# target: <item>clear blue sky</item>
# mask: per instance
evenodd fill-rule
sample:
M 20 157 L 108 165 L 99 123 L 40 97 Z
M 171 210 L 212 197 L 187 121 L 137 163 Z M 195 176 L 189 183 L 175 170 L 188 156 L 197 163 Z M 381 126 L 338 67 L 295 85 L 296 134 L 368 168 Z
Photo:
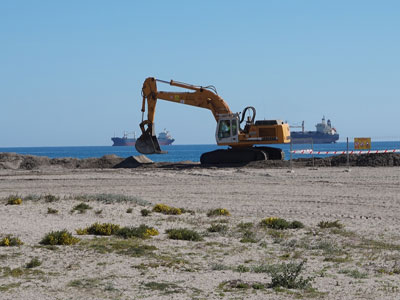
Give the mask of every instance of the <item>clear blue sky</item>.
M 258 119 L 283 119 L 292 124 L 305 120 L 307 129 L 311 131 L 323 115 L 330 119 L 343 138 L 347 136 L 400 137 L 399 115 L 400 107 L 400 1 L 394 1 L 176 1 L 44 1 L 0 0 L 0 147 L 27 146 L 111 145 L 111 135 L 121 135 L 124 130 L 138 132 L 141 119 L 141 86 L 147 76 L 168 80 L 172 79 L 198 85 L 214 85 L 233 111 L 240 111 L 248 105 L 256 106 Z M 172 132 L 177 144 L 201 144 L 214 143 L 215 121 L 209 111 L 159 100 L 156 115 L 157 133 L 165 127 Z M 160 85 L 158 90 L 170 90 L 168 85 Z

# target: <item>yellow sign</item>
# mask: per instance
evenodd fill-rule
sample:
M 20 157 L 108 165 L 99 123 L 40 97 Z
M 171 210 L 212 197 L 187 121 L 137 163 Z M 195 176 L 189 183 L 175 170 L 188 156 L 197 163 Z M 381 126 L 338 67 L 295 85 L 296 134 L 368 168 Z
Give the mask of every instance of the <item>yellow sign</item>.
M 359 150 L 367 149 L 371 149 L 371 138 L 354 138 L 354 149 Z

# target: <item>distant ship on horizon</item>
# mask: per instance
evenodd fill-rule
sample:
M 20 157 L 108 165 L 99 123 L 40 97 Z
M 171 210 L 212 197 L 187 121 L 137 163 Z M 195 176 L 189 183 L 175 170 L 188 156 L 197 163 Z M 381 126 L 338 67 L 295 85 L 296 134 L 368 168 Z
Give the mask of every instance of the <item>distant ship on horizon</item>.
M 313 143 L 316 144 L 335 143 L 339 139 L 339 135 L 334 127 L 333 128 L 329 119 L 325 123 L 325 116 L 323 116 L 321 123 L 316 124 L 316 131 L 304 131 L 304 120 L 302 123 L 302 131 L 291 131 L 291 137 L 292 141 L 297 143 L 302 142 L 306 143 L 312 140 Z
M 114 142 L 112 146 L 134 146 L 136 143 L 137 137 L 136 139 L 136 134 L 137 133 L 133 132 L 133 138 L 128 137 L 129 133 L 128 132 L 124 132 L 123 137 L 114 137 L 110 139 Z M 160 132 L 157 138 L 159 142 L 160 145 L 169 145 L 173 143 L 175 141 L 167 130 L 164 128 L 165 129 L 161 132 Z

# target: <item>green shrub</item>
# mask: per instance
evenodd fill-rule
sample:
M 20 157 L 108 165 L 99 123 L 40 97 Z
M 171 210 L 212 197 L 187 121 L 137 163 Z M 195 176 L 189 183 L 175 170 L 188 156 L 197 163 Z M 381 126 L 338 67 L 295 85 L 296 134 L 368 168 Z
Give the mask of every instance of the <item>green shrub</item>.
M 294 220 L 296 221 L 292 221 L 290 224 L 290 229 L 297 229 L 304 228 L 304 224 L 302 222 L 298 221 Z
M 149 216 L 151 213 L 151 211 L 147 209 L 142 209 L 141 211 L 141 215 L 144 216 Z
M 207 214 L 208 217 L 221 216 L 230 216 L 230 212 L 226 209 L 222 208 L 216 208 L 218 209 L 213 209 L 208 211 Z
M 183 228 L 179 228 L 181 229 L 169 229 L 165 231 L 170 239 L 179 240 L 198 241 L 204 240 L 203 239 L 200 235 L 200 234 L 195 231 L 189 229 Z
M 102 214 L 103 210 L 101 209 L 97 210 L 95 210 L 95 214 L 98 215 Z
M 239 230 L 240 231 L 244 231 L 252 229 L 254 226 L 255 225 L 251 222 L 245 222 L 247 223 L 242 222 L 237 225 L 237 226 Z
M 47 214 L 57 214 L 59 211 L 55 209 L 48 207 L 47 212 Z
M 0 246 L 8 247 L 17 246 L 23 245 L 23 243 L 19 238 L 11 236 L 12 235 L 7 235 L 7 236 L 1 239 L 0 242 Z
M 227 231 L 228 230 L 228 226 L 227 225 L 216 223 L 218 224 L 211 224 L 211 225 L 207 230 L 210 232 L 218 232 L 222 233 Z
M 133 209 L 132 208 L 128 208 L 126 211 L 126 213 L 132 213 Z
M 157 204 L 153 207 L 153 211 L 156 212 L 168 215 L 178 215 L 182 214 L 182 213 L 181 209 L 173 207 L 168 206 L 164 204 Z
M 290 222 L 282 218 L 272 217 L 268 217 L 270 218 L 263 219 L 260 223 L 261 226 L 268 227 L 268 228 L 280 230 L 291 229 L 303 228 L 304 226 L 300 221 L 296 221 Z
M 91 207 L 87 204 L 83 202 L 79 204 L 73 207 L 74 208 L 70 211 L 73 213 L 74 211 L 78 211 L 80 213 L 85 213 L 87 209 L 92 209 L 92 207 Z
M 51 194 L 48 194 L 44 196 L 45 202 L 48 202 L 49 203 L 58 201 L 60 198 Z
M 240 242 L 243 243 L 256 243 L 259 241 L 256 238 L 256 234 L 253 232 L 249 230 L 247 230 L 243 232 L 242 240 L 241 238 Z
M 25 266 L 25 268 L 34 268 L 40 266 L 42 264 L 40 260 L 37 258 L 32 258 L 30 262 L 28 262 Z
M 182 214 L 189 213 L 187 214 L 195 215 L 195 211 L 193 210 L 188 209 L 184 208 L 178 208 L 181 210 Z
M 291 289 L 305 289 L 311 287 L 310 282 L 314 279 L 310 277 L 304 279 L 300 274 L 304 265 L 305 261 L 303 261 L 298 264 L 294 263 L 282 264 L 273 269 L 269 272 L 272 278 L 270 286 L 272 288 L 281 287 Z
M 344 225 L 338 222 L 340 221 L 338 220 L 334 221 L 323 221 L 319 222 L 317 226 L 321 228 L 321 229 L 332 228 L 336 228 L 340 229 L 344 227 Z
M 6 205 L 18 205 L 22 204 L 22 197 L 17 195 L 11 195 L 7 197 L 6 200 L 7 201 Z
M 101 224 L 97 222 L 86 228 L 81 229 L 77 229 L 76 232 L 79 235 L 94 235 L 109 236 L 115 234 L 120 228 L 120 226 L 115 224 L 109 223 L 105 223 Z
M 124 227 L 120 229 L 115 233 L 117 236 L 125 238 L 125 239 L 130 238 L 147 238 L 149 237 L 158 235 L 159 233 L 156 229 L 143 224 L 138 227 Z
M 57 231 L 51 232 L 45 235 L 45 236 L 40 242 L 40 244 L 45 245 L 72 245 L 78 243 L 80 240 L 77 238 L 73 237 L 71 233 L 70 234 L 67 230 L 63 230 L 61 231 Z

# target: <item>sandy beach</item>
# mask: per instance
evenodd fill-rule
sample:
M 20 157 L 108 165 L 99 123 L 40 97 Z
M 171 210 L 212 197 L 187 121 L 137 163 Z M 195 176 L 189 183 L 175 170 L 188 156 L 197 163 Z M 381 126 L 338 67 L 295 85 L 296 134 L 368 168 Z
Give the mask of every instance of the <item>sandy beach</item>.
M 309 298 L 340 299 L 398 299 L 400 295 L 400 167 L 352 167 L 349 173 L 345 167 L 296 168 L 290 173 L 287 168 L 192 168 L 74 169 L 47 167 L 30 170 L 0 169 L 0 239 L 9 234 L 19 238 L 24 244 L 18 247 L 0 247 L 0 299 L 278 299 Z M 87 227 L 96 222 L 132 226 L 146 225 L 157 229 L 159 235 L 146 239 L 122 239 L 114 236 L 98 237 L 91 235 L 77 235 L 76 229 Z M 305 288 L 271 287 L 271 281 L 280 266 L 303 263 L 300 276 L 309 278 L 310 284 Z M 44 246 L 39 243 L 48 232 L 67 229 L 81 242 L 68 246 Z M 276 230 L 260 226 L 261 220 L 276 217 L 303 223 L 305 228 Z M 165 230 L 174 228 L 186 228 L 199 232 L 202 241 L 171 240 Z M 144 217 L 141 212 L 144 208 L 151 211 L 156 204 L 164 204 L 189 211 L 178 215 L 169 215 L 153 212 Z M 208 217 L 207 212 L 218 207 L 230 211 L 230 216 Z M 19 194 L 23 200 L 21 205 L 7 205 L 7 196 Z M 92 207 L 83 213 L 71 212 L 73 207 L 83 202 Z M 321 221 L 336 221 L 344 227 L 321 228 Z M 26 264 L 35 258 L 42 263 L 36 268 L 27 268 Z M 210 226 L 220 224 L 223 230 L 211 233 Z M 54 195 L 58 200 L 46 201 L 44 195 Z M 49 208 L 59 212 L 49 214 Z

